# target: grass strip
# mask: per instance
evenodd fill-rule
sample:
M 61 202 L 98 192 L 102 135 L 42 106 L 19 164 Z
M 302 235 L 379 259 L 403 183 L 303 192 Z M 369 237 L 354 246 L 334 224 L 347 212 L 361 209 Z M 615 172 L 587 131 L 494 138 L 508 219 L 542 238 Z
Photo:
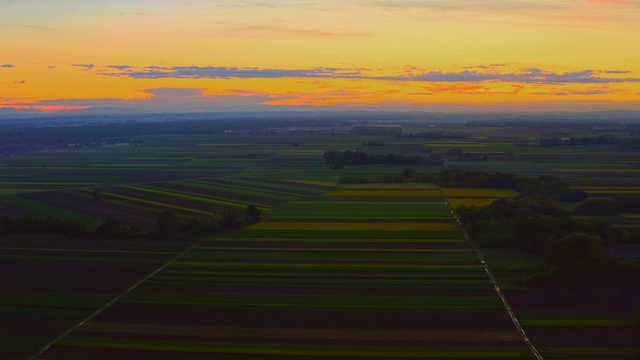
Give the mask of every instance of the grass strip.
M 31 353 L 36 351 L 44 345 L 48 340 L 47 338 L 7 335 L 3 334 L 0 338 L 0 352 L 18 352 Z M 29 355 L 26 353 L 25 357 Z
M 150 265 L 155 265 L 163 263 L 166 259 L 151 259 L 129 258 L 115 258 L 93 257 L 56 256 L 46 255 L 16 255 L 0 254 L 0 260 L 11 260 L 32 261 L 41 262 L 39 261 L 62 262 L 96 263 L 125 264 Z
M 421 279 L 425 280 L 444 279 L 454 280 L 459 279 L 465 280 L 472 279 L 486 279 L 486 274 L 481 272 L 465 274 L 455 273 L 423 273 L 419 274 L 413 273 L 379 273 L 375 272 L 369 273 L 357 273 L 351 272 L 347 275 L 342 273 L 312 272 L 263 272 L 265 271 L 258 272 L 246 271 L 240 272 L 218 271 L 193 271 L 177 270 L 170 268 L 162 273 L 163 275 L 184 276 L 202 276 L 213 277 L 236 276 L 240 277 L 245 276 L 283 277 L 293 278 L 300 277 L 316 277 L 320 274 L 325 277 L 335 276 L 341 278 L 345 277 L 367 279 L 371 278 L 382 279 Z
M 395 279 L 379 280 L 345 279 L 309 278 L 295 279 L 267 277 L 244 277 L 240 278 L 236 277 L 224 278 L 201 277 L 169 276 L 157 276 L 152 280 L 157 282 L 181 284 L 186 283 L 206 283 L 237 284 L 241 283 L 248 284 L 294 284 L 298 287 L 314 287 L 318 285 L 335 285 L 388 287 L 392 288 L 403 287 L 428 286 L 432 288 L 436 286 L 440 288 L 453 288 L 458 289 L 462 285 L 466 289 L 473 288 L 488 288 L 492 283 L 488 280 L 407 280 Z
M 533 319 L 519 318 L 520 322 L 523 326 L 530 327 L 629 327 L 633 326 L 633 321 L 630 319 L 579 319 L 581 318 L 573 319 Z
M 200 181 L 194 180 L 192 181 L 178 181 L 173 183 L 185 186 L 192 187 L 204 190 L 213 190 L 220 191 L 220 190 L 231 193 L 237 193 L 243 195 L 252 195 L 275 200 L 288 201 L 296 199 L 300 197 L 300 195 L 281 191 L 268 190 L 249 187 L 224 184 L 215 184 L 207 183 Z
M 181 252 L 152 251 L 119 250 L 88 250 L 80 249 L 58 248 L 31 248 L 9 247 L 0 247 L 0 251 L 25 251 L 48 252 L 58 252 L 81 253 L 120 254 L 133 254 L 156 255 L 176 255 Z
M 195 249 L 198 250 L 221 251 L 259 251 L 282 252 L 347 252 L 398 253 L 473 253 L 475 257 L 475 252 L 472 248 L 464 249 L 403 249 L 399 248 L 393 249 L 352 248 L 286 248 L 264 247 L 227 247 L 205 246 L 200 246 Z
M 92 309 L 104 303 L 110 297 L 101 295 L 89 294 L 60 293 L 52 292 L 19 292 L 3 291 L 0 301 L 0 305 L 4 306 L 41 307 L 53 307 L 63 309 Z
M 453 263 L 468 264 L 479 263 L 479 260 L 470 253 L 454 253 L 450 254 L 438 253 L 433 254 L 404 252 L 405 253 L 384 253 L 380 252 L 376 253 L 341 253 L 337 252 L 331 253 L 310 251 L 308 252 L 274 252 L 266 251 L 262 252 L 248 251 L 201 252 L 193 251 L 181 258 L 184 260 L 203 260 L 207 261 L 248 260 L 291 261 L 325 261 L 333 263 L 346 262 L 391 262 L 438 263 Z
M 113 339 L 71 337 L 60 342 L 59 346 L 83 348 L 96 348 L 118 350 L 215 354 L 240 355 L 299 356 L 337 358 L 420 358 L 447 359 L 499 359 L 529 358 L 528 354 L 523 348 L 470 348 L 466 349 L 454 348 L 442 348 L 438 349 L 430 348 L 400 347 L 329 346 L 281 345 L 276 344 L 226 343 L 192 342 L 173 341 L 169 344 L 165 341 Z
M 640 348 L 608 348 L 604 347 L 602 348 L 547 348 L 543 350 L 544 357 L 563 358 L 575 359 L 579 357 L 607 359 L 614 359 L 617 357 L 621 357 L 625 359 L 629 359 L 640 356 Z
M 274 222 L 264 221 L 249 227 L 248 230 L 300 230 L 311 231 L 318 230 L 357 231 L 426 231 L 448 231 L 462 233 L 458 224 L 454 222 L 448 223 L 435 223 L 431 222 L 419 223 L 403 223 L 381 222 Z
M 423 270 L 446 271 L 456 271 L 479 270 L 483 269 L 482 264 L 442 264 L 438 265 L 428 264 L 405 264 L 401 263 L 391 264 L 368 263 L 354 264 L 316 263 L 279 263 L 257 262 L 230 262 L 226 263 L 208 262 L 202 262 L 176 261 L 171 265 L 178 267 L 211 268 L 230 268 L 253 269 L 303 269 L 326 270 L 334 269 L 363 270 L 369 269 L 390 271 L 399 270 Z
M 180 190 L 166 189 L 144 185 L 122 185 L 121 188 L 158 195 L 185 200 L 208 203 L 217 202 L 225 202 L 231 204 L 237 204 L 242 208 L 245 203 L 243 202 L 238 202 L 235 198 L 217 195 L 212 197 L 205 193 L 196 193 Z M 260 208 L 265 209 L 271 206 L 268 204 L 253 202 Z
M 43 317 L 64 318 L 80 318 L 87 315 L 92 309 L 88 308 L 82 309 L 72 309 L 53 307 L 39 307 L 17 306 L 0 306 L 0 314 L 19 315 L 23 315 Z
M 121 300 L 126 303 L 174 305 L 189 306 L 242 307 L 261 308 L 321 308 L 344 309 L 439 309 L 468 310 L 491 309 L 501 308 L 502 304 L 496 296 L 414 296 L 337 296 L 283 295 L 261 294 L 257 296 L 248 295 L 199 293 L 183 293 L 139 292 L 134 294 L 129 294 Z

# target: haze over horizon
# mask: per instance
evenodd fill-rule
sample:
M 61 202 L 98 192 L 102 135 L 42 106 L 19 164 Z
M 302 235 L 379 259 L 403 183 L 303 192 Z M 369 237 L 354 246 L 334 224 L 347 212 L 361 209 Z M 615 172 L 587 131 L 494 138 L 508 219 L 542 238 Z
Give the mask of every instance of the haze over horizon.
M 0 0 L 0 110 L 43 111 L 79 110 L 176 112 L 334 109 L 339 110 L 452 111 L 579 111 L 640 110 L 640 1 L 634 0 L 395 0 L 329 0 L 321 2 L 302 0 L 116 0 L 112 1 L 78 0 Z

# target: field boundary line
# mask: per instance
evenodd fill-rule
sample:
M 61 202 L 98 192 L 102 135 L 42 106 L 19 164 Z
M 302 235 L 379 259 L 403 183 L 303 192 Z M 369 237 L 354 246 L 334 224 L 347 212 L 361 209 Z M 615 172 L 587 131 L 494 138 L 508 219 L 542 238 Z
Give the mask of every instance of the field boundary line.
M 461 221 L 455 213 L 444 194 L 441 192 L 444 201 L 451 211 L 451 213 L 455 218 L 465 237 L 474 249 L 485 271 L 494 285 L 494 289 L 501 300 L 512 322 L 520 334 L 523 340 L 535 357 L 539 360 L 543 360 L 543 357 L 537 349 L 529 339 L 524 329 L 521 325 L 504 294 L 500 288 L 495 277 L 493 275 L 484 259 L 483 255 L 479 248 L 472 242 L 462 225 Z
M 157 274 L 167 268 L 185 254 L 193 249 L 200 244 L 204 240 L 198 240 L 186 249 L 178 254 L 167 262 L 128 288 L 95 311 L 81 320 L 81 321 L 53 339 L 37 352 L 28 358 L 26 360 L 34 360 L 36 359 L 50 348 L 77 329 L 106 310 L 126 295 L 128 294 Z

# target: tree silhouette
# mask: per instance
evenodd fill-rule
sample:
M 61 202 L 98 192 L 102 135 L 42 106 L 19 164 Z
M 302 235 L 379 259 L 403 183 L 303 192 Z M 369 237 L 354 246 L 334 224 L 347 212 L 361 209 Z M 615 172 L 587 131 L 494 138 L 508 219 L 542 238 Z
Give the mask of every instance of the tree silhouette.
M 156 226 L 157 233 L 164 236 L 168 236 L 176 232 L 178 226 L 178 222 L 176 214 L 172 212 L 168 211 L 161 211 L 158 215 Z

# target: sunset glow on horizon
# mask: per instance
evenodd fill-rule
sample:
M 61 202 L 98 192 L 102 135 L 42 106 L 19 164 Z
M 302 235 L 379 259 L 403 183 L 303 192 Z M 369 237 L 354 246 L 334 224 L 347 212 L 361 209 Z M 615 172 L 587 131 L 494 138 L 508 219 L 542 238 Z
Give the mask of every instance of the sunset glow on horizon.
M 446 111 L 567 111 L 640 110 L 640 0 L 541 0 L 529 1 L 425 0 L 371 1 L 241 0 L 125 0 L 107 1 L 54 0 L 0 0 L 0 108 L 51 111 L 97 108 L 115 108 L 136 111 L 237 111 L 319 109 L 354 110 L 358 109 Z

